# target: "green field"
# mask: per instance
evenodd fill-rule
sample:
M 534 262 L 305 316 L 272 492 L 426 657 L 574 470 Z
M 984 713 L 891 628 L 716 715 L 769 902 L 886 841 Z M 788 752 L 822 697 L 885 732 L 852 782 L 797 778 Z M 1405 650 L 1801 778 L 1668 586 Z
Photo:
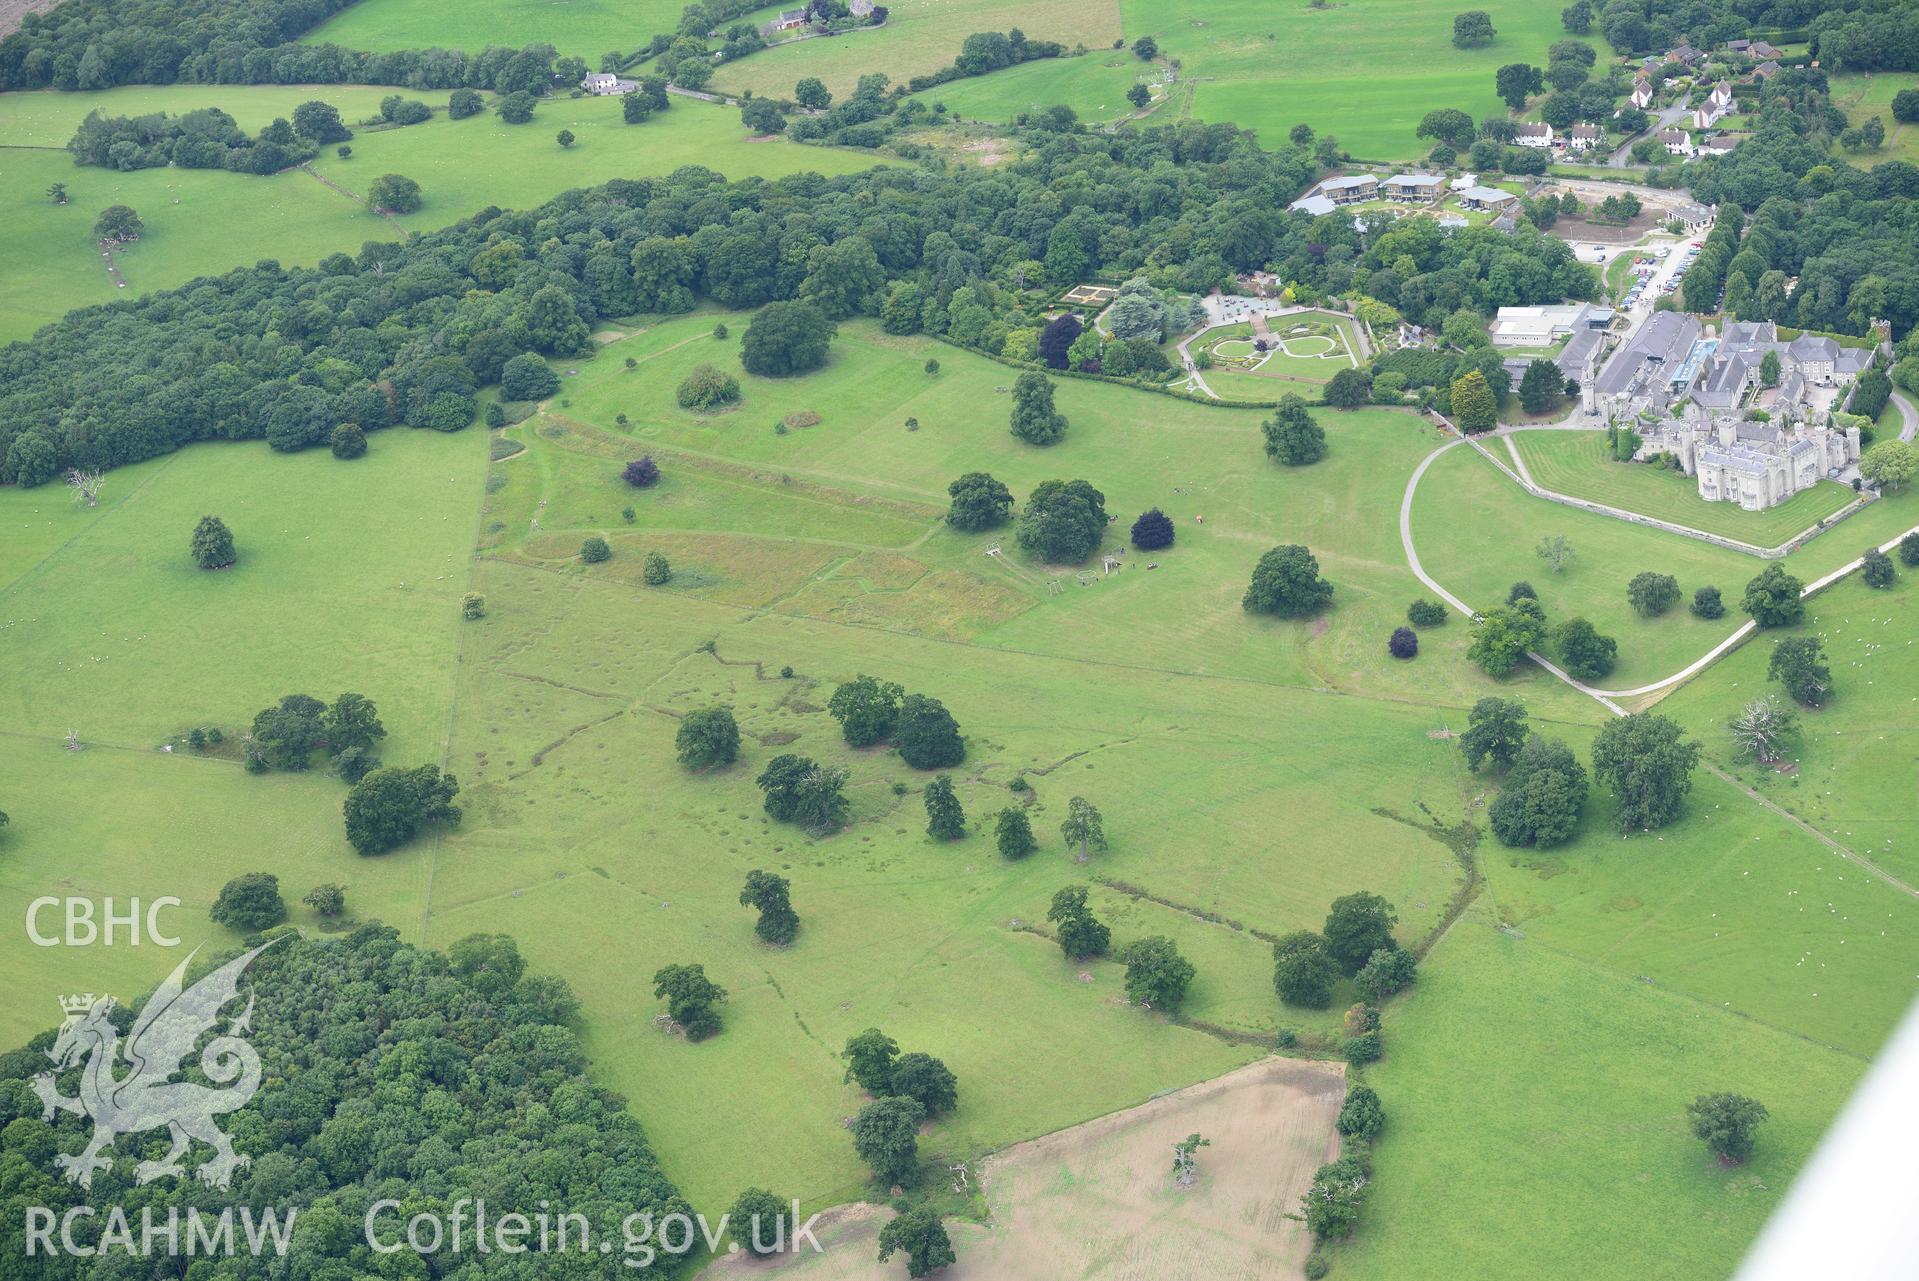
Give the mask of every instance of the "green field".
M 1042 0 L 1038 3 L 1020 3 L 1015 0 L 970 0 L 962 5 L 949 0 L 902 0 L 888 6 L 888 22 L 881 28 L 789 43 L 717 67 L 710 88 L 734 95 L 749 90 L 761 96 L 789 97 L 797 79 L 818 76 L 837 97 L 849 93 L 861 75 L 881 71 L 897 84 L 952 64 L 968 34 L 1019 27 L 1030 39 L 1059 41 L 1070 49 L 1079 44 L 1102 51 L 1123 33 L 1118 0 Z M 997 118 L 991 110 L 963 111 L 964 115 Z
M 929 104 L 943 104 L 964 120 L 1008 121 L 1019 114 L 1061 104 L 1072 106 L 1085 123 L 1098 123 L 1118 119 L 1134 110 L 1124 95 L 1133 84 L 1144 80 L 1154 84 L 1164 67 L 1144 63 L 1128 50 L 1115 50 L 1100 44 L 1082 56 L 1036 61 L 983 76 L 959 79 L 923 92 L 919 97 Z M 1150 123 L 1163 123 L 1172 113 L 1162 92 Z
M 1480 6 L 1491 14 L 1498 36 L 1487 48 L 1462 51 L 1451 46 L 1452 17 L 1459 10 L 1427 0 L 1367 0 L 1315 9 L 1303 5 L 1280 8 L 1247 0 L 1232 0 L 1197 11 L 1177 0 L 1124 0 L 1126 37 L 1153 34 L 1165 55 L 1181 60 L 1180 76 L 1196 81 L 1190 114 L 1197 118 L 1255 129 L 1267 146 L 1276 146 L 1294 124 L 1305 122 L 1322 134 L 1336 134 L 1342 147 L 1361 159 L 1402 160 L 1423 154 L 1430 144 L 1413 136 L 1420 117 L 1437 106 L 1456 107 L 1477 118 L 1504 112 L 1493 88 L 1496 67 L 1512 61 L 1543 63 L 1548 44 L 1566 37 L 1554 8 L 1505 0 Z
M 1427 571 L 1468 603 L 1482 609 L 1504 601 L 1509 585 L 1521 579 L 1533 583 L 1551 621 L 1582 615 L 1619 643 L 1617 668 L 1602 684 L 1622 690 L 1666 678 L 1725 638 L 1744 620 L 1736 608 L 1741 591 L 1766 562 L 1745 554 L 1529 496 L 1477 453 L 1462 445 L 1433 463 L 1416 493 L 1412 517 L 1415 542 Z M 1877 544 L 1919 522 L 1919 500 L 1907 493 L 1873 503 L 1830 533 L 1814 539 L 1785 559 L 1787 570 L 1809 582 L 1856 557 L 1864 546 Z M 1646 569 L 1675 575 L 1685 597 L 1664 616 L 1645 620 L 1634 613 L 1625 595 L 1628 580 Z M 1534 553 L 1540 539 L 1563 534 L 1575 545 L 1576 561 L 1556 576 Z M 1702 585 L 1718 585 L 1728 608 L 1727 617 L 1708 621 L 1693 616 L 1685 606 L 1695 588 Z
M 645 46 L 655 32 L 675 29 L 681 7 L 664 0 L 481 0 L 451 8 L 428 0 L 362 0 L 301 37 L 306 42 L 336 44 L 346 48 L 379 52 L 437 47 L 475 52 L 488 45 L 516 48 L 535 43 L 552 44 L 561 55 L 580 56 L 596 69 L 600 55 L 610 51 L 630 53 Z
M 1603 431 L 1583 432 L 1543 430 L 1514 433 L 1511 438 L 1535 483 L 1553 491 L 1606 504 L 1763 547 L 1777 546 L 1839 511 L 1856 499 L 1849 486 L 1826 481 L 1762 512 L 1746 511 L 1735 504 L 1709 502 L 1699 497 L 1695 479 L 1661 467 L 1613 462 Z M 1843 529 L 1830 536 L 1845 538 Z
M 1701 1000 L 1638 982 L 1630 972 L 1571 956 L 1530 936 L 1498 930 L 1491 907 L 1462 919 L 1423 971 L 1417 994 L 1392 1011 L 1387 1026 L 1395 1050 L 1365 1077 L 1381 1094 L 1388 1121 L 1374 1158 L 1380 1171 L 1364 1225 L 1336 1264 L 1341 1274 L 1360 1278 L 1527 1279 L 1545 1276 L 1728 1276 L 1866 1067 L 1855 1055 L 1824 1048 Z M 1688 1133 L 1683 1108 L 1695 1095 L 1723 1089 L 1760 1097 L 1771 1112 L 1751 1162 L 1722 1169 Z
M 218 105 L 252 128 L 313 97 L 334 103 L 350 123 L 372 112 L 386 88 L 177 87 L 120 89 L 94 94 L 0 94 L 0 258 L 11 266 L 0 278 L 0 340 L 24 337 L 72 308 L 134 296 L 267 258 L 296 266 L 407 230 L 434 230 L 491 205 L 528 208 L 568 188 L 702 164 L 734 177 L 854 172 L 877 162 L 872 153 L 776 142 L 751 144 L 734 110 L 676 98 L 672 111 L 641 126 L 624 125 L 619 102 L 604 98 L 550 99 L 527 126 L 506 126 L 491 112 L 452 122 L 442 113 L 418 127 L 358 132 L 346 161 L 326 148 L 313 169 L 348 192 L 361 192 L 382 173 L 401 172 L 421 183 L 426 204 L 403 220 L 384 219 L 306 173 L 294 171 L 266 177 L 170 167 L 126 172 L 75 165 L 60 149 L 88 110 L 130 115 Z M 141 241 L 115 252 L 125 289 L 109 276 L 91 232 L 97 212 L 114 202 L 132 205 L 147 225 Z M 71 203 L 58 207 L 44 194 L 53 182 L 66 183 Z M 553 139 L 564 126 L 579 140 L 562 150 Z M 444 93 L 411 95 L 443 108 Z
M 50 490 L 0 492 L 0 621 L 24 678 L 0 687 L 0 766 L 25 784 L 0 864 L 0 911 L 56 883 L 183 897 L 182 934 L 198 939 L 216 887 L 236 870 L 272 870 L 295 895 L 321 880 L 347 883 L 350 910 L 438 946 L 475 931 L 512 932 L 531 961 L 574 984 L 596 1076 L 630 1098 L 674 1180 L 703 1208 L 758 1182 L 822 1206 L 864 1194 L 842 1121 L 860 1105 L 834 1051 L 872 1024 L 954 1067 L 963 1101 L 922 1143 L 937 1160 L 964 1160 L 1219 1074 L 1264 1052 L 1235 1039 L 1290 1028 L 1313 1047 L 1333 1037 L 1349 987 L 1322 1013 L 1275 1003 L 1265 936 L 1316 924 L 1335 895 L 1371 887 L 1395 902 L 1407 942 L 1439 925 L 1464 873 L 1433 827 L 1482 816 L 1492 782 L 1464 772 L 1452 742 L 1475 698 L 1504 689 L 1582 751 L 1602 711 L 1536 670 L 1494 683 L 1464 661 L 1465 626 L 1430 628 L 1414 663 L 1386 659 L 1382 640 L 1420 590 L 1399 553 L 1396 513 L 1408 476 L 1443 437 L 1408 412 L 1321 413 L 1332 452 L 1315 466 L 1282 470 L 1262 458 L 1258 411 L 1207 407 L 1086 381 L 1058 383 L 1066 441 L 1035 451 L 1006 433 L 1007 368 L 941 344 L 844 323 L 827 367 L 801 379 L 742 377 L 743 403 L 718 416 L 674 409 L 672 388 L 698 362 L 737 369 L 739 315 L 717 340 L 713 312 L 623 327 L 509 438 L 525 448 L 488 466 L 482 433 L 380 432 L 364 463 L 208 444 L 115 474 L 91 512 Z M 1481 841 L 1482 900 L 1430 955 L 1421 987 L 1392 1007 L 1379 1079 L 1393 1121 L 1367 1226 L 1339 1263 L 1354 1276 L 1521 1276 L 1523 1260 L 1570 1257 L 1619 1214 L 1679 1225 L 1736 1188 L 1739 1202 L 1673 1249 L 1698 1273 L 1727 1269 L 1906 999 L 1919 911 L 1725 784 L 1703 776 L 1681 825 L 1622 844 L 1597 796 L 1578 839 L 1541 861 Z M 393 763 L 441 759 L 463 782 L 461 827 L 375 860 L 356 859 L 340 837 L 337 779 L 266 774 L 156 746 L 201 723 L 237 734 L 255 708 L 294 688 L 329 696 L 350 687 L 380 702 Z M 938 519 L 951 475 L 987 468 L 1021 495 L 1053 475 L 1091 478 L 1121 524 L 1151 504 L 1175 514 L 1179 543 L 1088 585 L 1019 554 L 1008 534 L 957 534 Z M 956 845 L 926 839 L 918 775 L 886 750 L 848 750 L 822 707 L 836 682 L 870 671 L 945 700 L 969 740 L 956 782 L 972 828 Z M 1166 933 L 1199 968 L 1181 1026 L 1124 1005 L 1116 962 L 1069 964 L 1033 929 L 1056 887 L 1086 879 L 1117 940 Z M 1477 479 L 1512 513 L 1542 506 L 1457 449 L 1429 472 L 1414 519 L 1428 565 L 1450 584 L 1458 558 L 1496 562 L 1476 530 L 1524 556 L 1531 532 L 1472 509 Z M 853 825 L 824 839 L 766 819 L 753 776 L 782 750 L 847 766 Z M 1727 1176 L 1711 1168 L 1674 1119 L 1691 1092 L 1723 1086 L 1760 1094 L 1776 1114 L 1756 1165 Z M 1257 554 L 1287 539 L 1312 545 L 1339 594 L 1318 621 L 1249 620 L 1237 599 Z M 1524 1255 L 1506 1234 L 1471 1231 L 1481 1188 L 1589 1182 L 1608 1214 L 1557 1218 Z M 657 1029 L 644 975 L 695 959 L 731 992 L 720 1037 L 691 1046 Z M 717 701 L 733 706 L 746 736 L 739 764 L 689 775 L 672 758 L 675 719 Z M 759 945 L 736 887 L 754 866 L 790 876 L 804 929 L 790 950 Z M 1596 565 L 1714 550 L 1605 521 L 1619 547 L 1573 530 L 1589 559 L 1565 581 L 1597 589 Z M 185 566 L 184 532 L 209 508 L 235 525 L 242 563 L 215 576 Z M 1068 797 L 1100 805 L 1113 848 L 1078 867 L 1055 835 Z M 1005 804 L 1028 806 L 1043 849 L 1008 865 L 982 829 Z M 123 949 L 80 980 L 133 993 L 169 958 Z M 71 959 L 37 953 L 9 970 L 35 991 L 72 981 Z M 630 491 L 617 470 L 642 451 L 661 462 L 659 487 Z M 1564 1082 L 1515 1108 L 1496 1076 Z M 4 1029 L 17 1042 L 52 1016 L 15 1004 Z M 575 553 L 592 531 L 613 542 L 612 560 L 586 568 Z M 673 562 L 666 588 L 640 582 L 647 550 Z M 486 594 L 484 621 L 456 621 L 465 590 Z M 1487 929 L 1493 911 L 1525 935 L 1518 944 Z M 772 424 L 804 410 L 821 421 L 777 433 Z
M 1919 164 L 1919 125 L 1899 122 L 1891 113 L 1891 100 L 1900 90 L 1919 86 L 1919 75 L 1892 73 L 1840 73 L 1831 77 L 1832 104 L 1843 111 L 1852 125 L 1863 125 L 1869 117 L 1877 115 L 1886 129 L 1886 137 L 1881 149 L 1848 152 L 1835 143 L 1832 151 L 1854 165 L 1869 167 L 1893 159 Z
M 1910 883 L 1919 877 L 1919 844 L 1912 840 L 1910 798 L 1919 779 L 1914 750 L 1919 723 L 1911 710 L 1919 687 L 1919 656 L 1906 626 L 1915 605 L 1914 570 L 1903 568 L 1893 589 L 1879 592 L 1851 579 L 1811 599 L 1806 621 L 1792 629 L 1753 640 L 1664 701 L 1660 710 L 1688 725 L 1721 764 L 1749 786 Z M 1780 635 L 1815 635 L 1822 638 L 1834 678 L 1835 696 L 1819 710 L 1800 709 L 1801 737 L 1784 770 L 1736 759 L 1724 727 L 1745 702 L 1768 691 L 1784 698 L 1781 687 L 1767 683 L 1765 666 Z

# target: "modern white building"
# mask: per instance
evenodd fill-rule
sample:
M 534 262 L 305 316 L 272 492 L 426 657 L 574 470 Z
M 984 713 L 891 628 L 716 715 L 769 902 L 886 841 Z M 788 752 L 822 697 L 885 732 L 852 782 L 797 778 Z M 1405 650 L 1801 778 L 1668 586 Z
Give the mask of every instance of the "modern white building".
M 1549 306 L 1500 307 L 1488 329 L 1493 345 L 1504 347 L 1545 347 L 1583 330 L 1604 328 L 1613 314 L 1582 302 Z

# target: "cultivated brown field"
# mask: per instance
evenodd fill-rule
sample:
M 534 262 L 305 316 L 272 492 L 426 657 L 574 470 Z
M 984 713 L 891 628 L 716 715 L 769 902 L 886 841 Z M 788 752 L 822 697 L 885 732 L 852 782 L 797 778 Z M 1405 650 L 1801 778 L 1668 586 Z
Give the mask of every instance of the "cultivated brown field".
M 983 1186 L 992 1226 L 947 1222 L 959 1261 L 941 1275 L 955 1281 L 1180 1281 L 1274 1281 L 1299 1277 L 1311 1241 L 1302 1224 L 1290 1218 L 1316 1167 L 1337 1154 L 1333 1123 L 1346 1091 L 1343 1066 L 1274 1058 L 1102 1118 L 1016 1146 L 985 1160 L 969 1177 Z M 861 1204 L 835 1211 L 814 1230 L 826 1252 L 767 1263 L 734 1254 L 706 1270 L 707 1281 L 778 1275 L 781 1281 L 895 1281 L 904 1271 L 900 1257 L 878 1263 L 876 1237 L 891 1211 Z M 1174 1184 L 1170 1146 L 1195 1131 L 1212 1141 L 1199 1152 L 1199 1179 L 1189 1187 Z

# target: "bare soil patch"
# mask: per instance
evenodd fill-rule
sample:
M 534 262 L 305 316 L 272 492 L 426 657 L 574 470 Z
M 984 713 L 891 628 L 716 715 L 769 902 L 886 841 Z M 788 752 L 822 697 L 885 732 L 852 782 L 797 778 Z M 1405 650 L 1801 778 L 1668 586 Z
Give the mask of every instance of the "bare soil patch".
M 1336 1153 L 1332 1125 L 1345 1094 L 1344 1066 L 1275 1057 L 1127 1110 L 1021 1144 L 988 1158 L 969 1173 L 991 1210 L 990 1227 L 948 1220 L 958 1262 L 941 1275 L 955 1281 L 1165 1281 L 1182 1278 L 1232 1278 L 1236 1281 L 1298 1278 L 1311 1242 L 1302 1224 L 1289 1219 L 1317 1167 Z M 815 1230 L 826 1252 L 768 1263 L 735 1256 L 720 1259 L 703 1275 L 711 1281 L 769 1274 L 809 1281 L 896 1281 L 901 1260 L 878 1264 L 876 1238 L 891 1211 L 863 1204 L 834 1211 Z M 1197 1131 L 1213 1143 L 1199 1152 L 1199 1179 L 1187 1188 L 1173 1183 L 1170 1145 Z

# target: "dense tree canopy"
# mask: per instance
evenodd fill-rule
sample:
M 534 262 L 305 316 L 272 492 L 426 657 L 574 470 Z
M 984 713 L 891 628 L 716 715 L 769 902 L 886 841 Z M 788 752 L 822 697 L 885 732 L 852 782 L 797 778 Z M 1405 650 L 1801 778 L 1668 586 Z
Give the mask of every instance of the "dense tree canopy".
M 161 1180 L 134 1191 L 132 1159 L 97 1177 L 91 1195 L 63 1179 L 53 1155 L 81 1150 L 92 1125 L 82 1116 L 58 1113 L 49 1129 L 27 1079 L 46 1068 L 53 1030 L 0 1057 L 0 1127 L 31 1125 L 34 1143 L 9 1145 L 9 1196 L 62 1213 L 70 1206 L 136 1197 L 164 1224 L 170 1207 L 198 1206 L 203 1216 L 240 1206 L 297 1206 L 299 1217 L 287 1257 L 239 1251 L 216 1270 L 239 1281 L 352 1275 L 356 1256 L 377 1272 L 360 1230 L 370 1204 L 381 1196 L 449 1204 L 460 1198 L 485 1197 L 491 1212 L 537 1212 L 542 1199 L 588 1216 L 595 1238 L 619 1241 L 621 1220 L 630 1213 L 691 1213 L 647 1147 L 646 1135 L 621 1098 L 594 1083 L 571 1024 L 578 1003 L 559 979 L 528 973 L 511 939 L 499 935 L 461 939 L 443 954 L 402 943 L 396 929 L 376 923 L 311 940 L 290 932 L 254 960 L 242 978 L 242 999 L 226 1009 L 230 1021 L 251 998 L 249 1041 L 261 1058 L 260 1088 L 247 1108 L 222 1122 L 252 1161 L 224 1192 L 190 1179 Z M 537 1274 L 560 1281 L 633 1275 L 619 1258 L 545 1254 Z M 59 1281 L 99 1274 L 107 1259 L 37 1260 L 31 1274 Z M 76 1239 L 96 1245 L 107 1222 L 105 1213 L 76 1220 Z M 5 1226 L 4 1249 L 23 1256 L 22 1218 L 16 1213 Z M 405 1232 L 403 1219 L 380 1219 L 382 1240 Z
M 1263 555 L 1257 564 L 1241 605 L 1247 612 L 1275 614 L 1284 617 L 1295 617 L 1314 613 L 1329 603 L 1334 593 L 1333 585 L 1320 577 L 1318 561 L 1305 546 L 1289 544 L 1271 549 Z
M 1199 293 L 1230 280 L 1233 256 L 1322 290 L 1365 287 L 1418 324 L 1470 305 L 1477 310 L 1595 295 L 1597 276 L 1562 243 L 1525 230 L 1509 235 L 1482 227 L 1446 234 L 1429 219 L 1406 219 L 1364 242 L 1349 222 L 1272 212 L 1316 177 L 1314 158 L 1295 146 L 1266 153 L 1232 126 L 1188 123 L 1101 135 L 1035 131 L 1016 162 L 938 172 L 891 167 L 829 179 L 815 174 L 731 183 L 701 167 L 564 194 L 537 208 L 506 213 L 490 207 L 442 231 L 328 256 L 311 269 L 265 262 L 171 290 L 76 311 L 29 341 L 0 349 L 0 483 L 42 484 L 75 465 L 101 470 L 165 453 L 193 439 L 258 439 L 283 420 L 285 449 L 323 443 L 337 424 L 465 426 L 475 415 L 474 395 L 517 353 L 582 354 L 593 322 L 638 311 L 688 311 L 701 297 L 734 309 L 835 293 L 828 278 L 860 251 L 815 259 L 811 251 L 855 236 L 867 244 L 894 292 L 842 294 L 875 311 L 909 285 L 920 303 L 900 321 L 997 354 L 1016 330 L 1045 324 L 997 281 L 1070 241 L 1094 268 L 1147 276 L 1157 289 Z M 768 367 L 796 372 L 821 349 L 819 325 L 805 323 L 801 342 L 766 342 Z M 97 8 L 108 0 L 70 1 L 48 19 Z
M 1640 713 L 1607 721 L 1593 742 L 1592 760 L 1595 777 L 1612 791 L 1615 802 L 1615 820 L 1621 834 L 1664 826 L 1678 817 L 1691 784 L 1691 772 L 1699 759 L 1699 743 L 1685 738 L 1682 729 L 1673 721 L 1652 713 Z

